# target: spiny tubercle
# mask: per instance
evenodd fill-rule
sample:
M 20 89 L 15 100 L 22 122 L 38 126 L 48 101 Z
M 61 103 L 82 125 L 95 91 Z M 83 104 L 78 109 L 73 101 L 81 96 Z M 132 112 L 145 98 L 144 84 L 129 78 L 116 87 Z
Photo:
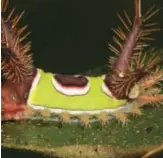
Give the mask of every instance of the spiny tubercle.
M 114 69 L 115 68 L 118 72 L 122 73 L 126 73 L 128 70 L 129 63 L 132 56 L 134 52 L 134 48 L 136 44 L 138 35 L 141 29 L 142 24 L 142 20 L 143 19 L 139 18 L 135 20 L 135 24 L 134 25 L 131 32 L 129 34 L 123 46 L 117 61 L 116 61 Z

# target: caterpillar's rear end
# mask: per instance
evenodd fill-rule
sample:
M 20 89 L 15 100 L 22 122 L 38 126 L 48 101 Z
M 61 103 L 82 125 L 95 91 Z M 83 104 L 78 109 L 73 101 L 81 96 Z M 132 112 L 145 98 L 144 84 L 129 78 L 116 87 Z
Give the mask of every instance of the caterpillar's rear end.
M 160 58 L 157 54 L 148 57 L 147 53 L 143 53 L 144 49 L 147 45 L 145 41 L 153 39 L 149 36 L 152 32 L 160 30 L 155 22 L 147 22 L 161 9 L 150 8 L 142 17 L 141 10 L 141 0 L 135 0 L 135 16 L 133 22 L 129 17 L 129 15 L 124 11 L 126 22 L 119 13 L 118 16 L 124 27 L 122 28 L 113 29 L 116 35 L 113 37 L 113 41 L 118 46 L 109 45 L 111 50 L 116 54 L 116 58 L 110 58 L 111 73 L 107 74 L 104 80 L 105 85 L 110 92 L 112 97 L 118 100 L 123 99 L 127 100 L 126 108 L 122 112 L 114 113 L 112 114 L 122 121 L 126 122 L 126 113 L 134 113 L 140 115 L 141 113 L 139 108 L 148 104 L 156 105 L 163 102 L 163 95 L 161 92 L 161 88 L 157 85 L 163 78 L 163 70 L 158 65 Z M 31 46 L 30 42 L 26 44 L 24 41 L 29 33 L 25 33 L 27 26 L 18 29 L 17 25 L 24 12 L 19 15 L 14 15 L 15 8 L 12 9 L 6 17 L 7 12 L 8 0 L 2 0 L 2 31 L 1 29 L 2 38 L 1 42 L 2 46 L 2 76 L 4 79 L 2 86 L 2 113 L 5 119 L 19 119 L 23 118 L 31 85 L 36 73 L 36 71 L 32 63 L 31 53 L 30 52 Z M 103 123 L 105 122 L 107 117 L 105 115 Z M 86 122 L 89 122 L 87 118 Z
M 8 14 L 8 0 L 2 0 L 1 5 L 1 15 L 2 13 L 1 20 L 1 44 L 2 48 L 1 51 L 1 55 L 2 61 L 1 59 L 2 83 L 2 113 L 4 118 L 7 119 L 19 118 L 19 116 L 24 110 L 24 109 L 28 95 L 29 90 L 34 76 L 35 76 L 35 71 L 32 63 L 32 59 L 30 51 L 31 47 L 31 43 L 25 43 L 24 41 L 28 35 L 30 33 L 25 33 L 27 26 L 23 26 L 23 27 L 19 29 L 16 27 L 24 13 L 23 11 L 20 15 L 15 15 L 15 8 L 13 8 Z

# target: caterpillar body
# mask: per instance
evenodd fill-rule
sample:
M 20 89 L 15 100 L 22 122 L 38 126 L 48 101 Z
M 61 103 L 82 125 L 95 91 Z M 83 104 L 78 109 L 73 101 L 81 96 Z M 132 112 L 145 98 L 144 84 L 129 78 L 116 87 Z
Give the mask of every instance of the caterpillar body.
M 4 80 L 2 84 L 2 115 L 4 120 L 19 119 L 30 119 L 37 118 L 54 120 L 58 117 L 61 121 L 68 122 L 77 119 L 87 125 L 88 125 L 91 120 L 98 120 L 104 125 L 110 117 L 115 117 L 125 123 L 127 122 L 127 115 L 132 114 L 141 115 L 141 112 L 140 108 L 149 104 L 155 105 L 163 102 L 163 95 L 160 88 L 156 85 L 163 79 L 163 70 L 158 65 L 160 57 L 156 54 L 149 57 L 143 52 L 146 45 L 145 41 L 152 39 L 149 36 L 152 32 L 160 30 L 155 23 L 147 23 L 160 9 L 151 8 L 145 12 L 143 17 L 141 13 L 141 0 L 135 0 L 135 15 L 133 23 L 126 12 L 124 12 L 126 20 L 123 19 L 121 15 L 117 14 L 124 27 L 122 28 L 113 29 L 115 36 L 113 37 L 114 45 L 109 44 L 110 48 L 116 55 L 116 57 L 110 57 L 110 65 L 111 71 L 104 75 L 104 76 L 92 77 L 80 75 L 65 75 L 49 73 L 33 66 L 30 50 L 30 43 L 25 44 L 24 40 L 29 33 L 25 33 L 26 26 L 18 29 L 17 25 L 24 12 L 19 15 L 14 16 L 15 7 L 13 8 L 6 18 L 5 14 L 7 9 L 8 1 L 2 0 L 2 22 L 2 28 L 1 32 L 2 36 L 1 42 L 2 48 L 2 76 Z

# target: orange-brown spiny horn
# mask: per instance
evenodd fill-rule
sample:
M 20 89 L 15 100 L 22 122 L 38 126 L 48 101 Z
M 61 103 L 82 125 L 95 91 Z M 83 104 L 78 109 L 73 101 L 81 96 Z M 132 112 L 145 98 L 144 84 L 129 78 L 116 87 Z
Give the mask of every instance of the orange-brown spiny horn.
M 2 63 L 1 67 L 3 75 L 3 77 L 7 80 L 9 80 L 15 83 L 25 82 L 33 73 L 33 69 L 32 60 L 30 52 L 31 46 L 30 42 L 26 44 L 25 44 L 24 40 L 28 35 L 30 33 L 23 33 L 26 28 L 26 26 L 23 27 L 19 29 L 17 28 L 17 24 L 18 24 L 21 18 L 24 13 L 24 11 L 19 15 L 14 16 L 14 12 L 15 8 L 14 7 L 5 19 L 4 14 L 5 16 L 6 12 L 8 5 L 8 0 L 2 0 L 1 9 L 2 16 L 1 19 L 1 35 L 2 55 Z
M 154 16 L 160 9 L 157 9 L 153 11 L 154 7 L 150 8 L 142 17 L 141 8 L 141 0 L 135 0 L 135 15 L 133 23 L 130 19 L 129 15 L 124 11 L 124 16 L 125 14 L 126 22 L 122 17 L 122 16 L 118 14 L 118 17 L 122 23 L 124 27 L 124 28 L 117 27 L 119 28 L 113 30 L 115 34 L 113 38 L 114 43 L 118 46 L 117 47 L 113 46 L 114 45 L 109 44 L 111 51 L 112 51 L 118 56 L 116 57 L 111 57 L 110 62 L 111 67 L 112 69 L 112 73 L 107 75 L 104 81 L 107 86 L 111 92 L 113 96 L 119 99 L 122 98 L 128 98 L 131 90 L 133 86 L 139 82 L 139 80 L 141 80 L 149 76 L 153 68 L 155 68 L 160 60 L 161 59 L 157 56 L 153 56 L 149 58 L 146 58 L 146 55 L 142 55 L 142 50 L 143 52 L 144 48 L 148 46 L 145 42 L 145 40 L 153 40 L 149 36 L 152 32 L 157 31 L 161 30 L 155 26 L 158 24 L 154 23 L 145 23 Z M 156 79 L 152 82 L 157 82 Z
M 112 69 L 117 70 L 119 74 L 120 75 L 127 72 L 132 59 L 138 56 L 142 50 L 148 46 L 145 41 L 151 40 L 155 40 L 153 38 L 149 37 L 153 32 L 161 30 L 160 29 L 157 25 L 159 24 L 152 22 L 152 23 L 147 22 L 160 10 L 160 8 L 156 9 L 153 7 L 146 11 L 142 17 L 141 8 L 141 0 L 135 0 L 135 14 L 134 21 L 132 22 L 128 14 L 124 11 L 124 13 L 126 20 L 123 19 L 121 15 L 118 14 L 118 17 L 122 23 L 124 27 L 124 28 L 119 27 L 113 30 L 115 34 L 113 38 L 113 43 L 114 41 L 115 45 L 109 44 L 109 49 L 115 53 L 117 57 L 112 57 L 109 62 Z
M 115 65 L 115 69 L 119 71 L 121 73 L 125 73 L 127 72 L 129 63 L 134 51 L 135 45 L 136 47 L 137 38 L 141 29 L 142 24 L 141 13 L 141 7 L 140 0 L 135 0 L 135 18 L 133 27 L 131 31 L 127 37 L 126 36 L 126 40 L 122 48 L 121 47 L 121 51 L 119 57 L 116 62 Z

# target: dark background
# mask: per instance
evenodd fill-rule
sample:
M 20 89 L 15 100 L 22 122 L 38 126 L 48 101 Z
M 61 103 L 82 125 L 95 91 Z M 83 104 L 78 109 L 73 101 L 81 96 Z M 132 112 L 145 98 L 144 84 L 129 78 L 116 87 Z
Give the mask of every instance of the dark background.
M 16 6 L 18 14 L 23 10 L 27 11 L 21 21 L 20 25 L 28 24 L 29 25 L 28 29 L 31 33 L 28 40 L 32 41 L 32 51 L 34 59 L 34 64 L 35 66 L 54 73 L 78 73 L 104 65 L 108 63 L 108 56 L 113 54 L 108 50 L 108 42 L 112 42 L 113 33 L 111 29 L 116 27 L 121 24 L 116 15 L 117 12 L 122 14 L 122 12 L 124 9 L 129 13 L 130 17 L 133 17 L 134 11 L 134 0 L 10 0 L 10 7 Z M 163 7 L 163 0 L 143 0 L 142 10 L 144 11 L 150 8 L 154 4 L 158 7 Z M 152 37 L 156 37 L 156 41 L 151 44 L 157 47 L 161 47 L 163 36 L 163 32 L 157 33 Z M 163 29 L 163 22 L 162 18 L 163 14 L 163 10 L 153 19 L 160 24 Z
M 32 42 L 32 48 L 31 52 L 33 53 L 34 64 L 35 66 L 54 73 L 78 73 L 82 72 L 98 67 L 108 64 L 108 57 L 113 54 L 108 50 L 107 42 L 112 41 L 113 33 L 111 29 L 117 27 L 120 23 L 116 15 L 117 12 L 121 13 L 125 9 L 133 18 L 134 11 L 133 0 L 10 0 L 10 8 L 16 6 L 18 14 L 23 10 L 27 11 L 21 21 L 20 26 L 27 24 L 29 25 L 28 29 L 31 33 L 28 39 Z M 9 150 L 2 147 L 2 157 L 6 158 L 15 157 L 27 157 L 42 158 L 39 154 L 35 153 L 15 150 Z M 158 7 L 163 7 L 163 0 L 143 0 L 143 10 L 150 8 L 154 4 Z M 158 47 L 163 48 L 163 30 L 159 33 L 154 34 L 156 41 L 152 43 L 154 47 Z M 163 11 L 161 11 L 154 20 L 159 21 L 161 28 L 163 28 Z

